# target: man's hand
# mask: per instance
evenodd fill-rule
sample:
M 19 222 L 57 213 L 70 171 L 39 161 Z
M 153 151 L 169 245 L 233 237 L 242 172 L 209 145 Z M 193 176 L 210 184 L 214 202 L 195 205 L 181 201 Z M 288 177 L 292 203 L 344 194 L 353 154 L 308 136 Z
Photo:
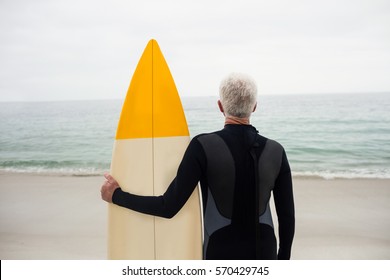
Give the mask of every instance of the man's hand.
M 104 176 L 106 179 L 106 180 L 102 186 L 101 189 L 101 196 L 103 200 L 107 202 L 112 203 L 112 197 L 114 192 L 119 186 L 118 182 L 109 174 L 105 172 Z

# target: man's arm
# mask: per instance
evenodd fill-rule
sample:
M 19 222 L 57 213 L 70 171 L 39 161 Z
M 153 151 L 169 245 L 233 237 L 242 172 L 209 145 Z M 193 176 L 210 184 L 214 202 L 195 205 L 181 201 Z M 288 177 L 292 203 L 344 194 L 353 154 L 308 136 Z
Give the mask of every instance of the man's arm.
M 193 139 L 189 145 L 179 166 L 176 178 L 172 181 L 167 190 L 162 196 L 140 196 L 122 191 L 120 188 L 115 189 L 112 196 L 112 202 L 120 206 L 146 214 L 154 215 L 169 218 L 173 217 L 182 207 L 191 195 L 200 179 L 202 174 L 200 159 L 204 152 L 198 149 L 202 149 L 198 141 Z
M 279 227 L 279 244 L 278 259 L 290 259 L 291 253 L 291 249 L 294 236 L 295 228 L 295 215 L 293 193 L 293 188 L 292 181 L 291 172 L 285 152 L 284 151 L 281 169 L 273 191 L 276 211 L 277 212 Z

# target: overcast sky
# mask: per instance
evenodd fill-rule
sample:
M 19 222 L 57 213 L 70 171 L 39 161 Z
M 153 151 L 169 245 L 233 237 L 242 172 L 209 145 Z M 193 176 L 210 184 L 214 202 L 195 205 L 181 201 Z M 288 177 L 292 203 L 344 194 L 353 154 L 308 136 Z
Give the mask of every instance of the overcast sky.
M 244 72 L 252 76 L 258 83 L 260 94 L 381 92 L 390 92 L 390 0 L 243 0 L 198 0 L 194 1 L 174 0 L 167 1 L 157 0 L 0 0 L 0 101 L 24 101 L 87 99 L 123 99 L 138 61 L 148 41 L 152 38 L 157 40 L 170 68 L 181 96 L 212 95 L 217 94 L 220 80 L 231 72 Z

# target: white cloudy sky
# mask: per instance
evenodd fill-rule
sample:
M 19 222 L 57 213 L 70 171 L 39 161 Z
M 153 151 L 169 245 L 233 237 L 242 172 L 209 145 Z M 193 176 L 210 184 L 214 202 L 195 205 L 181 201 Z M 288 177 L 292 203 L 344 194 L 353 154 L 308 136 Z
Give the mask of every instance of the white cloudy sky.
M 216 94 L 220 79 L 230 72 L 246 72 L 256 79 L 262 94 L 368 92 L 390 92 L 390 1 L 384 0 L 200 0 L 193 1 L 177 0 L 14 0 L 0 0 L 0 101 L 25 100 L 47 100 L 123 98 L 137 63 L 149 39 L 154 38 L 158 41 L 182 96 Z

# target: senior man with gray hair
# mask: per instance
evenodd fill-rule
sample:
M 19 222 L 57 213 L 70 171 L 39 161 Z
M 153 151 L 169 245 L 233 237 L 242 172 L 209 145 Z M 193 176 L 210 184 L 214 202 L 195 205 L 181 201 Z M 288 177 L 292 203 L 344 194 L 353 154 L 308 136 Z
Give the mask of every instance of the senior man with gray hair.
M 257 88 L 255 82 L 248 76 L 241 74 L 231 74 L 221 82 L 218 105 L 225 118 L 225 125 L 222 130 L 211 133 L 197 135 L 191 141 L 180 164 L 176 177 L 162 196 L 145 197 L 123 192 L 114 178 L 106 173 L 106 180 L 101 189 L 102 199 L 126 208 L 147 214 L 170 218 L 178 212 L 188 199 L 199 182 L 201 186 L 204 212 L 204 259 L 290 259 L 295 226 L 294 205 L 291 172 L 285 151 L 279 143 L 259 135 L 257 130 L 250 124 L 250 117 L 257 107 Z M 273 194 L 279 227 L 279 250 L 277 245 L 269 203 L 272 191 Z

